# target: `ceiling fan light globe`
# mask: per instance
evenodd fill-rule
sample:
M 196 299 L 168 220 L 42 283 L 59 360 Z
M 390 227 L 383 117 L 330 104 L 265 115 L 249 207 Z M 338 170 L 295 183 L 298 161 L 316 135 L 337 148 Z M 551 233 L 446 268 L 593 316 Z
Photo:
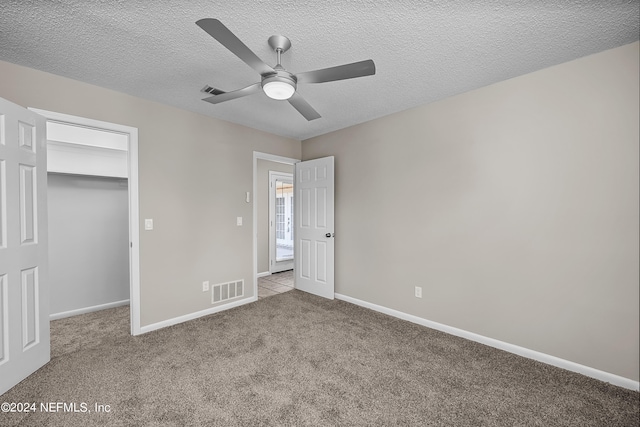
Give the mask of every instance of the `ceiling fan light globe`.
M 267 96 L 273 99 L 280 100 L 285 100 L 291 98 L 295 92 L 295 88 L 290 84 L 286 82 L 282 81 L 272 81 L 264 84 L 263 86 L 263 90 Z

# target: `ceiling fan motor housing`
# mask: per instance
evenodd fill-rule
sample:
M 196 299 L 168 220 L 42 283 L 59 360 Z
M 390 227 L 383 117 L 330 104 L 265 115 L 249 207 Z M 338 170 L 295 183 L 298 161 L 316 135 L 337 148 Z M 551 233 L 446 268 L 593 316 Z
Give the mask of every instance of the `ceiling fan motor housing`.
M 294 75 L 281 68 L 276 67 L 275 72 L 263 76 L 261 83 L 263 90 L 270 98 L 280 100 L 285 100 L 290 98 L 296 90 L 297 86 L 297 80 Z

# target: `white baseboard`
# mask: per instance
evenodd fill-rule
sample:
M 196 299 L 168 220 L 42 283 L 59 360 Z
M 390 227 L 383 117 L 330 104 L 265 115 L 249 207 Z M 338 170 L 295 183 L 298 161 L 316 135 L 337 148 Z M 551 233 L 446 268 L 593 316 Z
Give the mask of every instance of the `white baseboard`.
M 267 271 L 259 273 L 257 275 L 258 278 L 267 276 L 271 275 L 271 272 L 270 271 Z
M 181 323 L 201 317 L 240 306 L 257 301 L 257 296 L 251 297 L 232 302 L 196 312 L 181 316 L 144 326 L 140 327 L 140 334 L 142 334 L 163 328 Z
M 50 321 L 55 320 L 73 316 L 87 313 L 106 309 L 113 308 L 125 305 L 129 305 L 130 301 L 129 299 L 125 300 L 109 303 L 78 309 L 52 314 L 49 315 Z
M 637 391 L 640 391 L 640 382 L 583 365 L 553 356 L 533 350 L 487 337 L 471 332 L 446 325 L 425 319 L 389 308 L 371 303 L 344 295 L 335 293 L 335 298 L 401 319 L 473 341 L 528 358 L 590 377 L 618 386 Z

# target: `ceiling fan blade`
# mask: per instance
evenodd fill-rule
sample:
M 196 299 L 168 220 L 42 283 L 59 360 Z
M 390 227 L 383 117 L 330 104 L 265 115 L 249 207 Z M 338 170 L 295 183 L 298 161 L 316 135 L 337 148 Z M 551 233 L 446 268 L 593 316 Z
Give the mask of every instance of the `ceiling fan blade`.
M 262 91 L 261 83 L 256 83 L 241 89 L 233 91 L 221 93 L 204 99 L 202 100 L 210 103 L 215 104 L 227 101 L 254 94 Z
M 218 19 L 208 18 L 197 20 L 196 24 L 252 68 L 262 75 L 269 73 L 274 73 L 274 69 L 265 63 L 258 57 L 224 25 Z
M 307 72 L 303 72 L 296 75 L 297 83 L 321 83 L 354 78 L 366 76 L 375 74 L 376 69 L 373 60 L 367 60 L 349 64 L 317 70 Z
M 296 92 L 295 92 L 292 97 L 288 99 L 289 103 L 302 115 L 309 121 L 317 119 L 321 117 L 319 113 L 308 104 L 304 98 Z

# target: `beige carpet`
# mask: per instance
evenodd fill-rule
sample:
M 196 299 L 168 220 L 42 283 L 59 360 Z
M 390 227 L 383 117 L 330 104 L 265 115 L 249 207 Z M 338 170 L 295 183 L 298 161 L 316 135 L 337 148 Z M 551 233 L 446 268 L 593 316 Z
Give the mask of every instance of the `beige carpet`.
M 340 301 L 329 301 L 294 290 L 228 311 L 136 337 L 128 335 L 128 306 L 52 322 L 52 360 L 48 365 L 0 397 L 0 402 L 50 402 L 75 403 L 80 411 L 85 403 L 88 412 L 71 412 L 15 414 L 0 412 L 0 426 L 427 426 L 639 426 L 639 393 L 621 388 L 387 316 Z M 95 404 L 109 405 L 110 413 L 95 413 Z

